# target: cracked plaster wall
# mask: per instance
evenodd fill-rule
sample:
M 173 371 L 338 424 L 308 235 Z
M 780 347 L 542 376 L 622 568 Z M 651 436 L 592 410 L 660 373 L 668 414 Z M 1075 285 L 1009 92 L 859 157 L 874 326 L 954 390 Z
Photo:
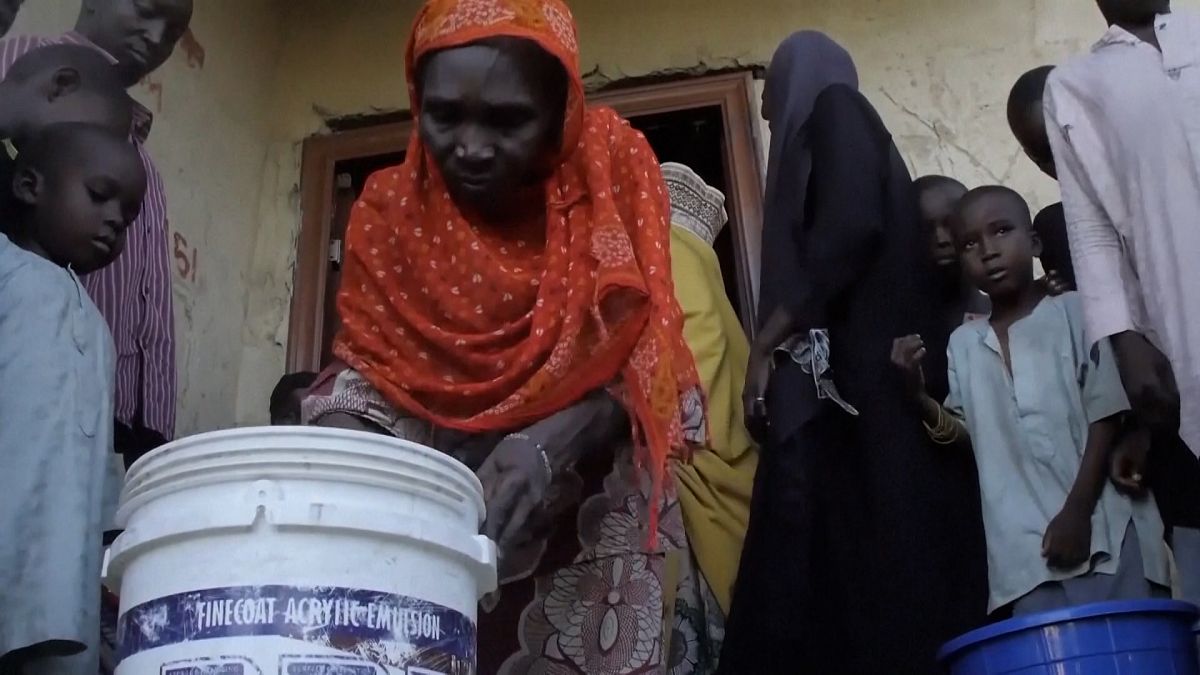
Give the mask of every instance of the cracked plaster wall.
M 267 153 L 274 131 L 273 100 L 262 93 L 271 90 L 284 35 L 275 29 L 282 19 L 277 0 L 196 0 L 192 43 L 180 48 L 170 62 L 131 92 L 156 114 L 149 149 L 166 183 L 179 376 L 178 433 L 184 435 L 234 424 L 247 318 L 257 298 L 284 296 L 288 289 L 263 269 L 286 268 L 287 260 L 275 262 L 254 247 L 264 214 L 264 199 L 273 205 L 267 211 L 275 218 L 290 195 L 275 190 L 271 170 L 288 156 L 284 152 Z M 33 0 L 24 4 L 12 34 L 56 34 L 73 26 L 79 8 L 79 0 Z M 294 184 L 296 169 L 288 163 L 286 184 Z
M 409 26 L 419 0 L 197 0 L 194 33 L 203 53 L 200 64 L 185 49 L 135 94 L 159 113 L 150 146 L 168 185 L 179 353 L 181 434 L 266 420 L 266 399 L 283 367 L 298 216 L 300 141 L 323 130 L 327 117 L 406 109 L 402 59 Z M 1022 158 L 1004 123 L 1003 105 L 1009 85 L 1022 71 L 1084 50 L 1104 30 L 1092 0 L 569 0 L 581 24 L 582 62 L 591 84 L 673 70 L 763 64 L 788 31 L 808 27 L 828 31 L 856 56 L 865 92 L 882 113 L 915 173 L 942 172 L 969 183 L 1004 182 L 1027 194 L 1036 207 L 1054 201 L 1054 186 Z M 39 0 L 26 3 L 16 31 L 52 33 L 72 25 L 78 0 Z M 1200 8 L 1200 0 L 1176 0 L 1176 7 Z
M 915 174 L 946 173 L 971 185 L 1002 182 L 1026 194 L 1036 209 L 1055 200 L 1055 186 L 1023 158 L 1005 123 L 1004 105 L 1010 85 L 1021 72 L 1044 63 L 1056 63 L 1087 48 L 1105 29 L 1093 0 L 836 0 L 569 0 L 581 28 L 582 66 L 593 84 L 673 70 L 766 64 L 779 41 L 794 29 L 815 28 L 829 32 L 853 53 L 859 66 L 864 91 L 878 107 Z M 293 0 L 289 7 L 276 92 L 279 106 L 278 137 L 264 194 L 274 190 L 279 198 L 265 207 L 251 277 L 266 284 L 254 290 L 251 302 L 265 313 L 246 327 L 238 423 L 261 422 L 264 401 L 283 365 L 291 259 L 297 214 L 290 189 L 296 180 L 298 155 L 295 142 L 320 130 L 328 117 L 407 109 L 402 60 L 408 30 L 418 0 Z M 1200 0 L 1175 0 L 1176 8 L 1200 8 Z

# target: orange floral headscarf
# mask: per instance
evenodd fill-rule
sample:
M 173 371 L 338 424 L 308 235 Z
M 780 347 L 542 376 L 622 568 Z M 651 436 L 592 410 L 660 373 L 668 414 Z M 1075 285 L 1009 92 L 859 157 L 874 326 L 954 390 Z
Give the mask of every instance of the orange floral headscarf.
M 682 314 L 674 297 L 669 256 L 669 200 L 655 156 L 644 137 L 610 109 L 585 108 L 574 19 L 562 0 L 429 0 L 418 15 L 407 53 L 407 71 L 414 112 L 419 105 L 413 73 L 423 54 L 503 35 L 532 40 L 561 61 L 570 77 L 561 164 L 545 183 L 545 221 L 503 230 L 464 218 L 450 197 L 442 177 L 415 131 L 404 164 L 374 173 L 353 210 L 347 235 L 347 251 L 338 305 L 344 325 L 335 342 L 335 352 L 397 407 L 441 426 L 471 432 L 516 430 L 563 410 L 597 388 L 610 387 L 631 413 L 639 461 L 661 491 L 669 457 L 683 450 L 682 395 L 699 390 L 697 373 L 682 333 Z

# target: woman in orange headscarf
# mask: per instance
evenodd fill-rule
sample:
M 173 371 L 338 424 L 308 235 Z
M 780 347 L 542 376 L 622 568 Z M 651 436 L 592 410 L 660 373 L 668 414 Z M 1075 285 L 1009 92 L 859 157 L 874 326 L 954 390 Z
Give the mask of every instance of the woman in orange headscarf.
M 668 195 L 653 153 L 644 138 L 611 110 L 585 107 L 574 20 L 562 0 L 429 0 L 416 19 L 405 65 L 417 124 L 404 164 L 373 174 L 352 213 L 339 304 L 343 327 L 334 344 L 340 364 L 327 372 L 303 407 L 309 423 L 381 431 L 436 447 L 475 469 L 484 485 L 489 512 L 485 530 L 500 545 L 502 587 L 480 618 L 480 673 L 710 672 L 719 646 L 707 638 L 721 618 L 692 562 L 667 466 L 704 436 L 703 403 L 671 281 Z

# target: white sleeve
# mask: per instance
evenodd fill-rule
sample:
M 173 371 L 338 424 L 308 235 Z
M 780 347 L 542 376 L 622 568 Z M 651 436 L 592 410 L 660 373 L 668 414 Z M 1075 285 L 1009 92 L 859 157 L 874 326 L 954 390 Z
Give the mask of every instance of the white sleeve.
M 1120 236 L 1099 195 L 1106 189 L 1115 189 L 1115 184 L 1106 178 L 1109 167 L 1099 154 L 1103 141 L 1092 121 L 1067 89 L 1052 76 L 1047 86 L 1045 101 L 1046 127 L 1053 153 L 1061 188 L 1068 235 L 1079 288 L 1083 301 L 1087 337 L 1093 343 L 1116 334 L 1136 329 L 1140 298 L 1130 298 L 1128 281 L 1134 276 Z

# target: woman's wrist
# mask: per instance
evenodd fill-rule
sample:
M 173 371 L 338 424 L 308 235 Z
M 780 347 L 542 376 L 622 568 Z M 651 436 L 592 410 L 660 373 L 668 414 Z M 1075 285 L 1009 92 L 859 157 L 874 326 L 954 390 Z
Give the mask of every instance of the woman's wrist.
M 519 439 L 537 447 L 544 454 L 552 472 L 556 475 L 573 467 L 587 449 L 604 442 L 615 428 L 614 419 L 622 414 L 619 404 L 605 392 L 597 392 L 586 397 L 571 407 L 509 436 L 510 438 Z
M 545 484 L 550 486 L 557 472 L 552 462 L 546 445 L 532 437 L 528 434 L 523 432 L 515 432 L 506 435 L 506 440 L 513 440 L 527 443 L 538 455 L 538 459 L 542 466 L 545 476 Z

